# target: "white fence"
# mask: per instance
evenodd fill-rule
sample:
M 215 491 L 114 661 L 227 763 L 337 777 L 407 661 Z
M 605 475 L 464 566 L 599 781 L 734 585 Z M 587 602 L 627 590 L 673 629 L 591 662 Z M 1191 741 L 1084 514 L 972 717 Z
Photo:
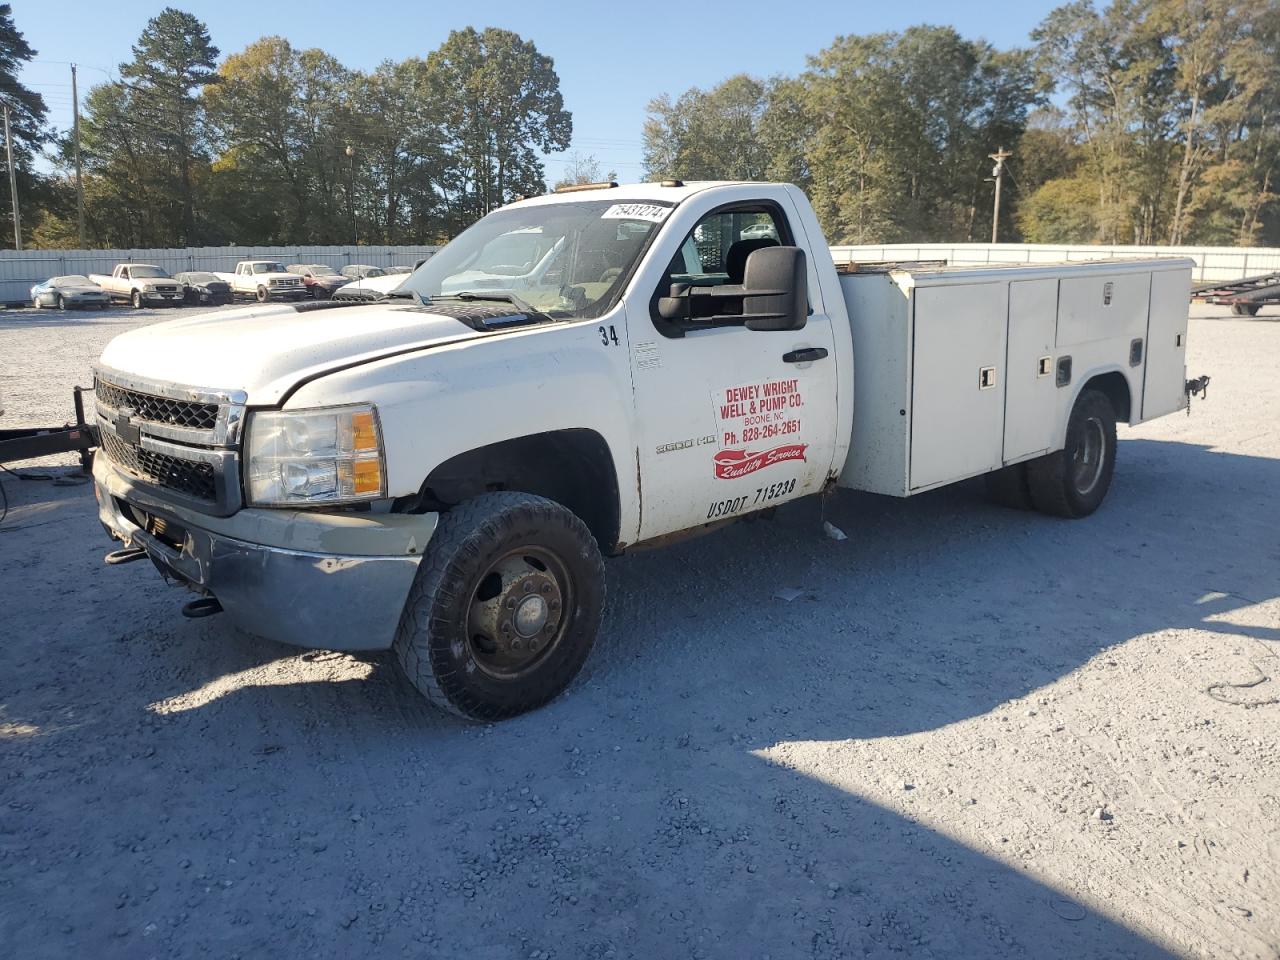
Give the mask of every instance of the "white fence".
M 0 251 L 0 303 L 19 304 L 29 301 L 31 286 L 52 276 L 72 274 L 110 274 L 116 264 L 128 262 L 155 264 L 172 273 L 195 270 L 230 271 L 238 261 L 246 259 L 275 259 L 286 265 L 296 263 L 322 263 L 338 268 L 351 264 L 368 264 L 381 267 L 414 264 L 416 260 L 429 256 L 440 248 L 436 246 L 349 246 L 233 246 L 173 249 L 57 250 Z
M 1121 246 L 1015 244 L 905 244 L 838 246 L 831 248 L 836 261 L 862 261 L 943 260 L 955 265 L 1039 263 L 1133 257 L 1188 257 L 1197 263 L 1192 280 L 1196 283 L 1223 282 L 1280 271 L 1280 248 Z

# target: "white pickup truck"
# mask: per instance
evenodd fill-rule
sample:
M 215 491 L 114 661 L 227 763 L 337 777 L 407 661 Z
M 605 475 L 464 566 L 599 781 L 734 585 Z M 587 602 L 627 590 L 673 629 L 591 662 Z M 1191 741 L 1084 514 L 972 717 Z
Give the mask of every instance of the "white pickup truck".
M 307 296 L 304 278 L 299 274 L 290 272 L 279 262 L 267 260 L 247 260 L 237 263 L 233 273 L 219 272 L 214 275 L 230 284 L 233 299 L 237 297 L 251 297 L 262 303 L 275 299 L 298 300 Z
M 135 309 L 156 305 L 183 305 L 185 296 L 185 288 L 159 266 L 148 264 L 123 263 L 115 266 L 111 275 L 90 274 L 89 279 L 103 288 L 113 300 L 130 302 Z
M 95 373 L 102 446 L 94 468 L 102 523 L 124 546 L 110 562 L 145 558 L 199 595 L 183 609 L 189 617 L 224 611 L 246 631 L 303 646 L 347 650 L 393 648 L 407 676 L 433 704 L 470 718 L 498 719 L 536 707 L 560 693 L 583 666 L 600 625 L 606 590 L 601 556 L 703 530 L 840 486 L 903 498 L 982 474 L 999 500 L 1065 517 L 1087 517 L 1105 498 L 1115 465 L 1117 420 L 1135 424 L 1185 408 L 1191 389 L 1184 366 L 1191 263 L 1172 259 L 1015 267 L 837 270 L 804 193 L 786 184 L 666 182 L 548 195 L 515 203 L 483 217 L 381 300 L 261 306 L 174 321 L 125 333 L 108 344 Z

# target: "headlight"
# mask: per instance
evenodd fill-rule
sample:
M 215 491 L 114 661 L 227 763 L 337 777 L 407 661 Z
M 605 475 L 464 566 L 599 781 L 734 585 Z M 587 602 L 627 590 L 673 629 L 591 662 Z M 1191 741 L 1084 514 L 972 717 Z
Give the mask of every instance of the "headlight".
M 247 489 L 250 502 L 257 505 L 282 506 L 365 501 L 385 497 L 382 442 L 376 408 L 369 404 L 291 412 L 264 411 L 252 413 L 248 431 Z

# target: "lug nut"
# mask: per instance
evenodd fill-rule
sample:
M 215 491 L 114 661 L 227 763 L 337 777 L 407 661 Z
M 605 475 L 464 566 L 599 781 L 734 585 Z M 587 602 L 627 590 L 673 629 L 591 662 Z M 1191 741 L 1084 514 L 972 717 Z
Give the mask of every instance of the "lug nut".
M 506 606 L 509 609 L 514 609 L 515 605 L 515 598 L 507 599 Z
M 513 650 L 521 650 L 523 646 L 522 639 L 517 638 L 513 640 L 511 645 Z
M 523 589 L 525 593 L 530 593 L 534 590 L 534 585 L 532 581 L 526 580 L 523 585 Z
M 545 594 L 550 592 L 552 586 L 548 583 L 544 583 L 541 588 L 541 592 Z
M 553 610 L 559 609 L 560 605 L 560 601 L 557 599 L 552 599 L 549 603 L 549 607 Z
M 500 629 L 504 633 L 510 633 L 512 626 L 510 622 L 503 622 Z

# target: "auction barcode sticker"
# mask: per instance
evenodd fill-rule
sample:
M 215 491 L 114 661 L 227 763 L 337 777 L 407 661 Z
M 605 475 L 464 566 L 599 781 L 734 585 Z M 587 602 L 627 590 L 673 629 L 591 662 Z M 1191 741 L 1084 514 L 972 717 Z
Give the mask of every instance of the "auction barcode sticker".
M 613 204 L 601 214 L 601 219 L 621 219 L 642 220 L 659 223 L 666 219 L 673 208 L 656 204 L 634 203 Z

